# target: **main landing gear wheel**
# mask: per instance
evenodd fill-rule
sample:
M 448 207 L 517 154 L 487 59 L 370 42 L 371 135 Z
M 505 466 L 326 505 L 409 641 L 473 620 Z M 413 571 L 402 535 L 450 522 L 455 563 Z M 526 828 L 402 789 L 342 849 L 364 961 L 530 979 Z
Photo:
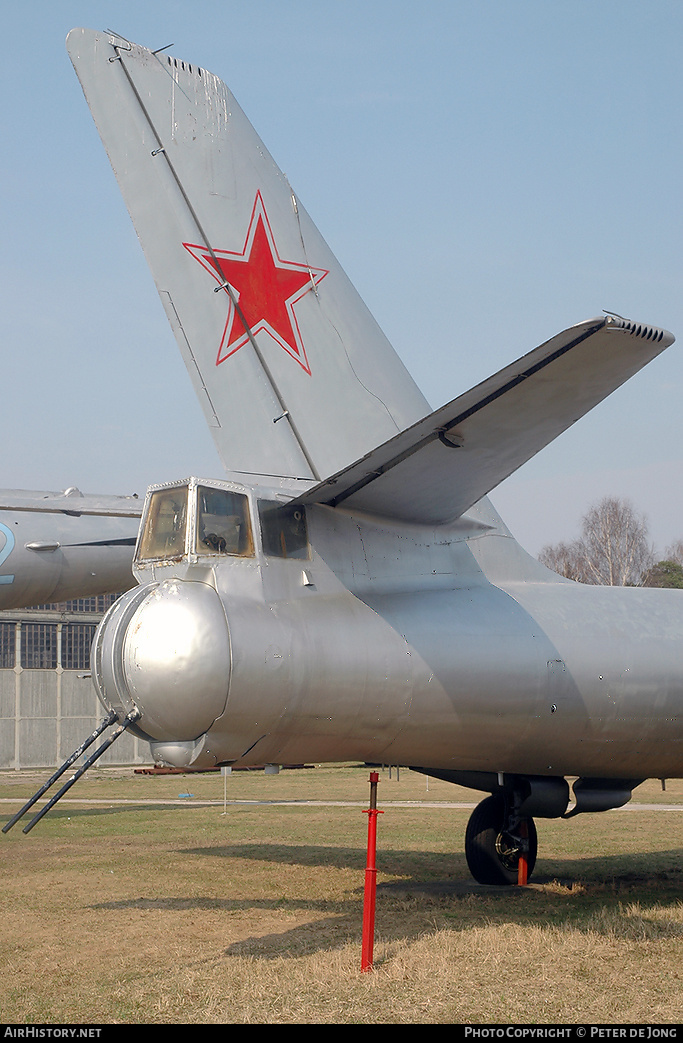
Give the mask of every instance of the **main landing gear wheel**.
M 465 840 L 465 854 L 470 872 L 477 882 L 489 885 L 512 885 L 518 883 L 518 865 L 524 846 L 528 844 L 527 857 L 527 879 L 531 877 L 535 865 L 537 850 L 537 834 L 533 819 L 512 817 L 507 809 L 506 802 L 502 795 L 494 794 L 483 801 L 476 807 L 469 820 Z M 527 839 L 523 839 L 526 831 Z

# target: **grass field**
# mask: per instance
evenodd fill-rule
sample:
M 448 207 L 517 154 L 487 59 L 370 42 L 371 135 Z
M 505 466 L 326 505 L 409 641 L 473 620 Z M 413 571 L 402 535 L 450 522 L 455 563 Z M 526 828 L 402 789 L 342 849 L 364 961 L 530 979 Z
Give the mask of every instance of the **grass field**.
M 470 880 L 462 848 L 469 808 L 447 805 L 477 802 L 481 796 L 401 769 L 400 780 L 384 771 L 379 785 L 378 878 L 375 966 L 370 974 L 359 973 L 369 769 L 357 766 L 323 766 L 269 776 L 249 771 L 230 775 L 135 776 L 132 769 L 100 769 L 69 791 L 74 803 L 61 803 L 26 837 L 20 823 L 3 838 L 0 1021 L 62 1023 L 429 1023 L 496 1022 L 670 1023 L 683 1021 L 683 782 L 645 783 L 628 809 L 562 821 L 538 820 L 539 854 L 535 875 L 527 889 L 483 888 Z M 0 810 L 5 821 L 50 773 L 0 773 Z

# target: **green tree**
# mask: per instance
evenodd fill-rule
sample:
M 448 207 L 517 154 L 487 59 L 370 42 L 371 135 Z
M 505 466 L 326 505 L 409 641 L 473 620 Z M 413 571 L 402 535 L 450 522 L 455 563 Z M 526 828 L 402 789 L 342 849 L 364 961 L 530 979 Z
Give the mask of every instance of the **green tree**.
M 643 585 L 649 587 L 655 587 L 683 589 L 683 567 L 679 562 L 672 560 L 663 560 L 658 562 L 645 572 L 643 579 Z

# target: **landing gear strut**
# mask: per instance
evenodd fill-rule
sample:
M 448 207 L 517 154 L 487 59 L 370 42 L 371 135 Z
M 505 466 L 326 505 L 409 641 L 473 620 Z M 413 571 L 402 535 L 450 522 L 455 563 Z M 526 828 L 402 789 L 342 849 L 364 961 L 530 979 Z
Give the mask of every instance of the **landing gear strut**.
M 535 865 L 537 850 L 537 834 L 533 819 L 519 815 L 515 808 L 515 799 L 508 800 L 502 793 L 496 793 L 482 801 L 475 809 L 468 822 L 465 840 L 465 854 L 470 871 L 477 882 L 490 885 L 512 885 L 518 882 L 520 858 L 526 858 L 526 879 L 530 878 Z

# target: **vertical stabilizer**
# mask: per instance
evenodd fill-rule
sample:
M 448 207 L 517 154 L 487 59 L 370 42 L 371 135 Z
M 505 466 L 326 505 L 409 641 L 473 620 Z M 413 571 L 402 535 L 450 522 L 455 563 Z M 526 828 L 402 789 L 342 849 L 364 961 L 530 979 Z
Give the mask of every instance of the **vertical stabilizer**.
M 152 271 L 161 299 L 227 471 L 319 481 L 338 471 L 426 414 L 428 405 L 225 85 L 206 70 L 162 53 L 157 54 L 110 34 L 75 28 L 66 44 Z

